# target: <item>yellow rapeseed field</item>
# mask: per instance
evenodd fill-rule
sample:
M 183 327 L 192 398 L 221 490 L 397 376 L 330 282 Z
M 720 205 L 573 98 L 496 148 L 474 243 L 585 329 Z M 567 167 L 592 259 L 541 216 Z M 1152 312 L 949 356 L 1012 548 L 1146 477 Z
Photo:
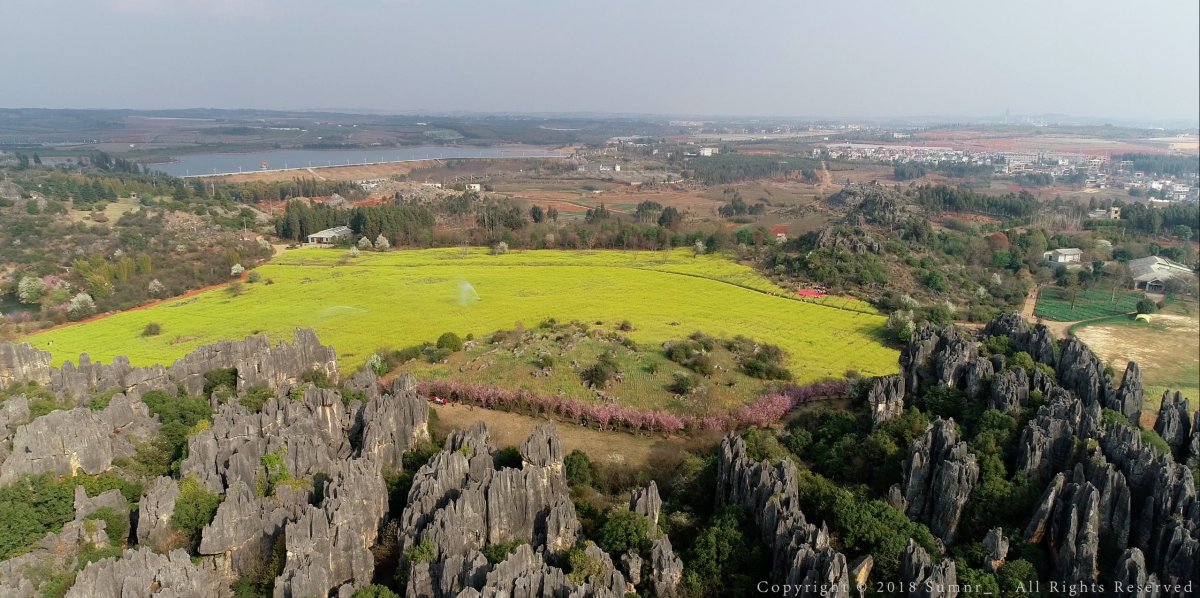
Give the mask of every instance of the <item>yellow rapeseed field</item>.
M 126 354 L 134 365 L 167 364 L 199 346 L 262 332 L 275 339 L 289 339 L 294 327 L 314 327 L 322 341 L 336 348 L 344 372 L 358 368 L 377 347 L 399 348 L 433 340 L 446 331 L 479 336 L 501 329 L 535 325 L 547 318 L 611 323 L 629 319 L 637 329 L 627 335 L 639 344 L 653 345 L 700 331 L 719 337 L 742 335 L 781 346 L 790 354 L 789 366 L 799 382 L 841 375 L 851 369 L 867 375 L 893 373 L 897 368 L 897 352 L 881 344 L 885 319 L 878 315 L 799 302 L 751 269 L 720 256 L 692 256 L 690 252 L 523 251 L 494 256 L 481 249 L 436 249 L 363 254 L 352 259 L 344 249 L 303 249 L 290 251 L 257 269 L 262 281 L 243 285 L 243 292 L 236 296 L 224 288 L 34 335 L 22 340 L 53 353 L 55 364 L 87 352 L 92 359 L 107 362 Z M 142 330 L 151 321 L 162 325 L 162 334 L 143 338 Z

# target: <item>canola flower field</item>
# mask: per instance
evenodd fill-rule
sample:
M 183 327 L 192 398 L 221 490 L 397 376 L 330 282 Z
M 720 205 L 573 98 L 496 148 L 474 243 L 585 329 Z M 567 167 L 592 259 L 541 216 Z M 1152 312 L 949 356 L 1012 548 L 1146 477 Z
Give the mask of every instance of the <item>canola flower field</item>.
M 897 371 L 897 352 L 882 344 L 885 320 L 863 303 L 838 299 L 843 309 L 797 300 L 752 269 L 717 255 L 693 256 L 690 251 L 646 252 L 537 250 L 491 255 L 484 249 L 444 249 L 367 252 L 352 258 L 345 249 L 313 249 L 290 250 L 258 268 L 259 283 L 242 283 L 240 295 L 222 288 L 28 336 L 22 340 L 53 354 L 55 365 L 87 352 L 92 360 L 105 362 L 126 354 L 134 365 L 166 364 L 202 345 L 261 333 L 278 340 L 290 339 L 295 327 L 310 327 L 338 352 L 341 369 L 348 374 L 361 366 L 378 347 L 402 348 L 435 339 L 445 331 L 481 337 L 497 330 L 536 326 L 546 318 L 612 323 L 628 320 L 637 328 L 626 335 L 640 345 L 653 346 L 699 331 L 727 339 L 739 334 L 780 346 L 789 353 L 788 366 L 799 382 L 842 376 L 850 369 L 869 376 Z M 159 323 L 163 332 L 153 336 L 141 335 L 148 323 Z

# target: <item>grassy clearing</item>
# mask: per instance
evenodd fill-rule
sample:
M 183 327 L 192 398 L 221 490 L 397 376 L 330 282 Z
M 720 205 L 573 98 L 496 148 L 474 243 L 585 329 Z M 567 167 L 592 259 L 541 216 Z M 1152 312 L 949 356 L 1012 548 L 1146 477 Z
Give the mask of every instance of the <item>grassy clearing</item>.
M 898 353 L 882 344 L 884 317 L 798 302 L 747 267 L 718 256 L 691 256 L 690 252 L 524 251 L 494 257 L 481 250 L 446 249 L 364 254 L 352 260 L 344 250 L 305 249 L 287 252 L 258 270 L 263 282 L 245 285 L 240 296 L 220 289 L 79 325 L 49 331 L 23 339 L 53 353 L 56 364 L 86 351 L 93 360 L 107 361 L 126 354 L 134 365 L 166 363 L 202 345 L 261 332 L 277 340 L 290 338 L 293 327 L 311 327 L 338 352 L 344 371 L 355 369 L 379 346 L 403 347 L 434 340 L 444 331 L 480 336 L 520 325 L 533 327 L 546 318 L 613 323 L 628 319 L 638 328 L 627 335 L 639 345 L 653 346 L 698 331 L 727 339 L 739 334 L 782 347 L 790 356 L 788 366 L 799 382 L 841 375 L 851 369 L 870 376 L 895 372 Z M 159 336 L 142 337 L 141 331 L 152 321 L 162 325 Z
M 1136 321 L 1126 316 L 1119 316 L 1086 323 L 1072 328 L 1071 332 L 1082 340 L 1118 372 L 1118 379 L 1129 361 L 1136 361 L 1142 371 L 1146 395 L 1145 413 L 1156 415 L 1164 390 L 1180 391 L 1188 398 L 1194 408 L 1200 406 L 1200 331 L 1200 307 L 1195 301 L 1177 301 L 1169 304 L 1159 313 L 1151 315 L 1149 323 Z
M 1035 315 L 1049 320 L 1067 322 L 1086 320 L 1128 313 L 1135 310 L 1137 301 L 1142 297 L 1141 293 L 1122 290 L 1116 290 L 1115 299 L 1111 289 L 1082 290 L 1078 292 L 1072 309 L 1071 293 L 1065 289 L 1057 287 L 1045 287 L 1040 290 L 1035 310 Z
M 506 331 L 469 343 L 467 349 L 452 354 L 443 362 L 430 363 L 423 359 L 416 359 L 400 366 L 397 373 L 410 373 L 420 379 L 448 379 L 466 383 L 510 389 L 526 389 L 543 396 L 560 396 L 585 401 L 597 400 L 597 393 L 583 381 L 582 373 L 607 354 L 620 374 L 603 389 L 605 395 L 634 408 L 698 416 L 722 412 L 753 401 L 773 382 L 748 376 L 740 370 L 736 356 L 719 341 L 705 356 L 713 371 L 705 375 L 670 360 L 660 345 L 628 347 L 621 342 L 629 332 L 621 332 L 617 321 L 594 327 L 586 324 L 543 326 L 523 331 Z M 683 395 L 675 387 L 677 374 L 693 380 L 695 387 Z M 681 331 L 677 341 L 683 340 L 688 331 Z

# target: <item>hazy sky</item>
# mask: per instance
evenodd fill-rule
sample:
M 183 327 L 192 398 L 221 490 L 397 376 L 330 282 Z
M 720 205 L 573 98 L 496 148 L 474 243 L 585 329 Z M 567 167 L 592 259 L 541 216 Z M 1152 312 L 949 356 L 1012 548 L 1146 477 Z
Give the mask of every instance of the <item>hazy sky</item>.
M 252 108 L 600 112 L 851 117 L 940 115 L 967 116 L 1055 113 L 1097 117 L 1197 120 L 1200 107 L 1200 3 L 1195 0 L 976 1 L 612 0 L 585 3 L 565 0 L 0 0 L 0 107 Z

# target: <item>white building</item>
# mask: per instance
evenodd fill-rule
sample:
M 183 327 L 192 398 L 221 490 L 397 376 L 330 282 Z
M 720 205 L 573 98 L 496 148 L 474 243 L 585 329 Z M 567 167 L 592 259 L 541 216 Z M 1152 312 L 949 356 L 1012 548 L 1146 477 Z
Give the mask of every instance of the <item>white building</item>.
M 333 228 L 327 229 L 308 235 L 307 238 L 309 244 L 320 245 L 327 245 L 336 243 L 338 239 L 345 238 L 352 236 L 353 232 L 348 226 L 339 226 Z
M 698 155 L 704 157 L 710 157 L 719 154 L 719 148 L 715 147 L 703 147 L 698 149 Z
M 1151 293 L 1162 293 L 1168 281 L 1174 279 L 1187 279 L 1193 277 L 1194 273 L 1184 265 L 1156 256 L 1151 256 L 1143 258 L 1131 260 L 1127 263 L 1133 280 L 1133 288 Z
M 482 188 L 481 184 L 477 183 L 469 183 L 465 185 L 465 190 L 471 192 L 481 192 Z
M 1063 248 L 1044 252 L 1043 257 L 1046 262 L 1058 265 L 1079 264 L 1081 260 L 1082 251 L 1077 248 Z

